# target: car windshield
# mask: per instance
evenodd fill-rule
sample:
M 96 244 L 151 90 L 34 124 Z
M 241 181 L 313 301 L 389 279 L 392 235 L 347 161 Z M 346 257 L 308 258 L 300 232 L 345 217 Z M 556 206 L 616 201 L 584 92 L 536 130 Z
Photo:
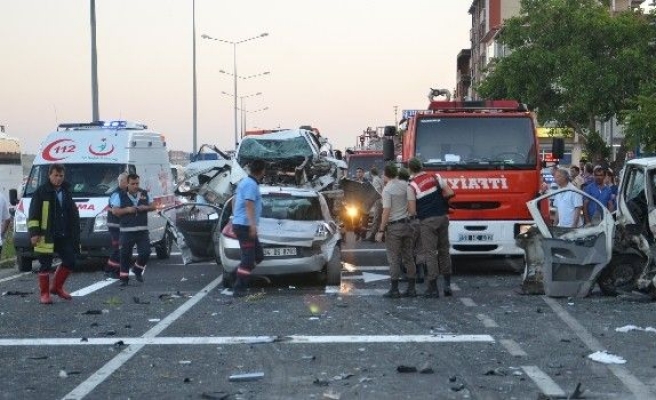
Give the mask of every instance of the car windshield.
M 356 175 L 356 169 L 361 168 L 366 172 L 370 170 L 372 166 L 376 166 L 378 170 L 381 175 L 385 165 L 382 154 L 374 156 L 369 155 L 367 156 L 363 156 L 351 155 L 348 160 L 347 178 L 354 179 Z
M 519 168 L 535 168 L 537 161 L 537 151 L 535 145 L 535 132 L 530 118 L 486 117 L 431 117 L 418 120 L 416 136 L 416 155 L 427 165 L 438 166 L 442 164 L 447 165 L 472 166 L 479 168 L 486 167 L 490 169 L 497 168 L 501 165 Z
M 106 196 L 118 187 L 118 175 L 126 169 L 124 164 L 64 164 L 65 170 L 65 181 L 71 184 L 72 194 L 76 197 L 101 197 Z M 24 195 L 31 196 L 38 186 L 48 181 L 48 173 L 49 165 L 34 165 L 31 171 L 25 186 Z
M 312 157 L 314 153 L 311 146 L 305 138 L 300 136 L 291 138 L 283 139 L 278 138 L 274 139 L 267 139 L 266 135 L 258 137 L 245 137 L 239 147 L 239 154 L 238 156 L 240 160 L 249 159 L 277 160 L 282 159 Z
M 299 221 L 314 221 L 323 220 L 320 202 L 318 197 L 304 197 L 288 195 L 268 194 L 262 195 L 262 203 L 263 207 L 261 216 L 264 218 L 283 219 Z

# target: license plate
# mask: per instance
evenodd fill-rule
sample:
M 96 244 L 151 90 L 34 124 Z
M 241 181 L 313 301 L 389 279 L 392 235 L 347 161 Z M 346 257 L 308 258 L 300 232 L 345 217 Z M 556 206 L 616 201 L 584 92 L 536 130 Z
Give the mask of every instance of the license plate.
M 466 234 L 460 233 L 459 236 L 458 241 L 463 242 L 463 241 L 472 242 L 477 242 L 475 241 L 482 242 L 493 241 L 493 234 Z
M 270 257 L 289 256 L 294 256 L 298 253 L 297 252 L 295 247 L 286 247 L 282 248 L 267 248 L 263 249 L 264 256 Z

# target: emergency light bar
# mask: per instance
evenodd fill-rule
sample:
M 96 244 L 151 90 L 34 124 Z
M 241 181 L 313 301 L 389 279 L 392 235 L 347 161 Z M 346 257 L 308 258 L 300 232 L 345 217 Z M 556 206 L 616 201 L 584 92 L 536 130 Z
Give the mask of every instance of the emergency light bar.
M 59 124 L 57 130 L 72 130 L 95 129 L 101 128 L 108 129 L 141 130 L 147 129 L 147 125 L 129 121 L 121 120 L 114 120 L 112 121 L 97 121 L 93 122 L 73 123 L 67 123 Z
M 429 106 L 429 111 L 451 111 L 453 112 L 462 111 L 466 112 L 471 111 L 528 111 L 527 106 L 514 100 L 484 100 L 480 101 L 432 101 Z

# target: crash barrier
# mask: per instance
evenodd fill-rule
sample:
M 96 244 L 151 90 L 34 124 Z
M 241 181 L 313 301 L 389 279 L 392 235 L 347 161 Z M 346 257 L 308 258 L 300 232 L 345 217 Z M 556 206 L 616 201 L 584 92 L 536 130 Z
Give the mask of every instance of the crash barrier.
M 548 297 L 584 297 L 588 295 L 596 281 L 597 277 L 607 262 L 606 236 L 603 232 L 595 235 L 577 239 L 568 240 L 543 238 L 541 243 L 544 254 L 543 277 L 544 292 Z M 581 251 L 583 247 L 587 251 Z

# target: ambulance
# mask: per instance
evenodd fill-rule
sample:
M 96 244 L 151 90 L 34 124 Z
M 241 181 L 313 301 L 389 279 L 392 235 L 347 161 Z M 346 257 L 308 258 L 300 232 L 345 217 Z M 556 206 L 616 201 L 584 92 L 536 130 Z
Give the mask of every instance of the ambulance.
M 107 220 L 109 195 L 117 188 L 119 174 L 124 171 L 139 174 L 141 188 L 147 190 L 151 199 L 159 209 L 172 205 L 175 201 L 173 182 L 165 137 L 148 129 L 146 125 L 127 121 L 90 122 L 62 124 L 43 141 L 37 154 L 23 190 L 23 195 L 17 206 L 14 221 L 14 237 L 18 270 L 29 271 L 36 256 L 31 247 L 27 226 L 30 201 L 37 187 L 48 181 L 48 169 L 51 164 L 57 163 L 65 165 L 65 180 L 70 183 L 73 197 L 80 213 L 81 247 L 81 257 L 108 257 L 111 251 Z M 173 236 L 166 220 L 156 212 L 149 212 L 148 217 L 150 240 L 158 258 L 163 259 L 170 257 Z

